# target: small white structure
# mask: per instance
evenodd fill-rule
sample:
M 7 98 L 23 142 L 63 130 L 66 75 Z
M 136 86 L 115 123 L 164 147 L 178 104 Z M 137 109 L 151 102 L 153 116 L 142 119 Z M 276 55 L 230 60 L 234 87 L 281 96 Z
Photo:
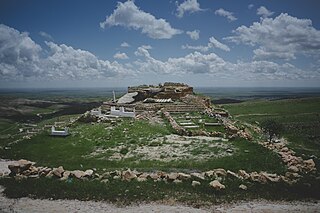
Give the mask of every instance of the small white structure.
M 125 111 L 124 107 L 119 107 L 119 110 L 117 110 L 115 106 L 111 106 L 110 116 L 111 115 L 122 117 L 133 117 L 131 118 L 135 117 L 135 110 L 134 108 L 132 112 Z
M 100 116 L 101 116 L 102 112 L 101 114 L 101 108 L 97 108 L 99 109 L 92 109 L 90 112 L 91 115 Z
M 67 126 L 66 128 L 65 126 L 64 130 L 55 130 L 55 126 L 52 126 L 51 131 L 51 135 L 54 136 L 65 136 L 69 135 L 68 130 Z

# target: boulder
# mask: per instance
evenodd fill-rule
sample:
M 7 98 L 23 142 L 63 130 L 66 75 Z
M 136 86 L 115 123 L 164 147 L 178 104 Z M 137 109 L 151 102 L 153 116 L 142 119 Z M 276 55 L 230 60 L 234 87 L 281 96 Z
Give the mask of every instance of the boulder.
M 53 177 L 53 173 L 51 169 L 45 176 L 46 177 L 50 178 Z
M 93 170 L 89 169 L 84 172 L 86 177 L 92 177 L 92 176 L 94 172 Z
M 303 161 L 305 170 L 308 172 L 315 170 L 316 170 L 314 161 L 312 160 L 314 159 L 308 159 L 310 160 L 305 160 Z
M 80 170 L 73 170 L 75 171 L 71 171 L 71 175 L 79 179 L 81 179 L 85 176 L 85 172 Z
M 213 180 L 215 181 L 211 181 L 209 184 L 210 186 L 216 190 L 220 190 L 225 189 L 225 188 L 226 187 L 217 180 Z
M 227 174 L 233 177 L 238 178 L 240 177 L 235 173 L 229 170 L 227 170 Z
M 147 178 L 145 177 L 141 177 L 140 175 L 137 179 L 138 182 L 142 182 L 147 181 Z
M 27 170 L 29 170 L 31 175 L 35 175 L 39 173 L 39 168 L 35 167 L 36 166 L 31 165 L 29 169 Z
M 239 184 L 239 189 L 246 190 L 247 190 L 247 186 L 243 184 L 241 184 L 240 186 Z
M 288 170 L 292 172 L 299 172 L 299 168 L 298 170 L 297 166 L 292 165 L 290 166 L 289 166 Z
M 167 175 L 167 179 L 170 180 L 176 180 L 178 177 L 179 176 L 178 173 L 170 173 Z
M 147 173 L 142 173 L 137 177 L 142 178 L 143 178 L 147 179 L 149 176 L 149 174 Z
M 119 180 L 121 177 L 117 175 L 116 175 L 114 176 L 113 177 L 114 180 Z
M 45 176 L 51 171 L 53 170 L 50 168 L 44 167 L 46 168 L 42 168 L 39 172 L 40 176 Z
M 265 179 L 266 179 L 271 182 L 278 182 L 282 179 L 281 178 L 280 176 L 276 174 L 272 174 L 264 172 L 260 172 L 260 176 L 263 176 L 264 178 L 259 177 L 261 178 L 259 179 L 262 180 L 263 178 L 263 182 L 265 177 Z
M 256 182 L 260 182 L 260 178 L 259 180 L 260 176 L 257 172 L 252 172 L 251 174 L 250 172 L 250 177 L 252 181 Z
M 69 177 L 71 173 L 70 171 L 66 171 L 62 174 L 64 175 L 59 179 L 61 180 L 64 181 L 62 180 L 67 180 Z
M 190 179 L 191 177 L 191 175 L 183 173 L 178 173 L 178 178 L 182 180 Z
M 54 175 L 59 178 L 61 178 L 64 172 L 64 168 L 61 166 L 57 167 L 59 168 L 55 168 L 52 170 L 53 174 Z
M 122 172 L 122 179 L 128 181 L 132 180 L 133 179 L 137 178 L 137 175 L 129 169 L 127 170 Z
M 226 170 L 222 168 L 217 168 L 219 169 L 214 169 L 214 174 L 218 177 L 226 176 L 227 174 Z
M 192 186 L 195 187 L 200 185 L 202 184 L 198 181 L 192 181 Z
M 12 175 L 14 175 L 22 173 L 24 171 L 28 170 L 31 166 L 32 164 L 33 166 L 33 162 L 26 160 L 22 159 L 18 161 L 17 161 L 12 164 L 8 165 L 9 170 L 10 170 Z
M 149 175 L 151 179 L 155 180 L 159 179 L 159 178 L 158 174 L 154 173 L 152 173 Z
M 213 177 L 215 175 L 215 171 L 213 170 L 209 170 L 211 171 L 206 171 L 205 174 L 206 177 Z
M 250 178 L 250 175 L 244 170 L 239 170 L 238 173 L 239 177 L 240 177 L 245 180 Z
M 190 173 L 191 177 L 196 178 L 203 180 L 205 180 L 204 174 L 193 172 L 195 173 Z

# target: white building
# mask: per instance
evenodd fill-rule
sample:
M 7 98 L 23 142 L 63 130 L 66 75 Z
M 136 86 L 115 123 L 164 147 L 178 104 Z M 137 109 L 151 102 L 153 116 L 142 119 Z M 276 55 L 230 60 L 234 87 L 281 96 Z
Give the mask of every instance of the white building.
M 64 130 L 55 130 L 55 126 L 52 126 L 51 131 L 51 135 L 54 136 L 65 136 L 69 135 L 68 130 L 67 126 L 66 128 L 65 126 Z
M 122 117 L 130 117 L 134 118 L 135 116 L 135 112 L 134 108 L 132 112 L 129 111 L 125 111 L 124 107 L 119 107 L 119 110 L 118 108 L 117 110 L 115 106 L 111 106 L 110 116 L 111 115 Z

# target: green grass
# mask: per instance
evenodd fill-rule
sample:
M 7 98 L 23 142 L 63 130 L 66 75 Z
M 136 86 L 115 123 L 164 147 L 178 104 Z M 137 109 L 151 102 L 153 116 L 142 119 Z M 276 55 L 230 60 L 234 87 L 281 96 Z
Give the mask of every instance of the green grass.
M 54 167 L 62 165 L 67 169 L 81 169 L 80 164 L 84 168 L 94 168 L 101 169 L 105 168 L 109 170 L 125 168 L 135 168 L 141 170 L 177 170 L 181 169 L 188 170 L 198 170 L 202 171 L 220 167 L 232 170 L 245 169 L 249 171 L 264 170 L 271 172 L 284 173 L 284 166 L 278 156 L 266 149 L 254 143 L 239 139 L 234 141 L 224 142 L 234 146 L 237 150 L 232 157 L 223 157 L 206 160 L 175 160 L 168 162 L 153 160 L 141 160 L 139 156 L 118 160 L 110 160 L 109 158 L 114 152 L 101 153 L 94 156 L 89 155 L 97 148 L 112 148 L 122 146 L 121 153 L 128 152 L 128 148 L 138 146 L 158 146 L 161 144 L 149 144 L 151 140 L 171 133 L 167 126 L 157 125 L 151 125 L 145 121 L 135 121 L 134 123 L 129 119 L 124 119 L 112 130 L 105 129 L 111 124 L 92 124 L 78 123 L 70 128 L 71 135 L 67 137 L 52 137 L 45 131 L 29 140 L 25 140 L 13 145 L 10 150 L 2 150 L 1 154 L 6 158 L 17 159 L 23 158 L 37 162 L 38 165 Z M 193 154 L 196 156 L 199 152 L 210 151 L 207 147 L 200 147 L 199 150 L 194 150 Z M 248 154 L 245 150 L 249 150 Z
M 104 200 L 126 205 L 133 202 L 142 201 L 148 202 L 153 201 L 162 201 L 174 199 L 177 202 L 181 202 L 195 206 L 209 205 L 213 203 L 220 203 L 238 200 L 267 199 L 272 200 L 287 200 L 320 199 L 318 191 L 320 189 L 319 183 L 305 179 L 291 186 L 283 183 L 267 184 L 254 184 L 249 182 L 231 178 L 223 179 L 222 182 L 227 188 L 221 191 L 216 191 L 209 187 L 209 180 L 201 181 L 201 185 L 197 187 L 192 187 L 191 184 L 192 179 L 183 182 L 179 184 L 160 182 L 154 182 L 150 180 L 145 182 L 112 180 L 106 183 L 102 183 L 98 181 L 83 181 L 72 179 L 72 181 L 59 181 L 47 178 L 33 179 L 26 179 L 19 181 L 15 181 L 14 179 L 2 178 L 0 184 L 6 187 L 4 194 L 11 198 L 27 197 L 37 198 L 93 200 Z M 248 191 L 243 191 L 238 188 L 240 184 L 244 184 L 248 186 Z
M 254 124 L 267 119 L 273 119 L 283 124 L 284 128 L 282 135 L 286 137 L 290 142 L 289 147 L 296 151 L 298 155 L 308 159 L 313 155 L 317 156 L 316 163 L 318 169 L 320 169 L 320 160 L 319 162 L 320 155 L 320 98 L 308 98 L 304 99 L 281 100 L 275 101 L 252 101 L 235 104 L 228 104 L 223 106 L 237 119 Z

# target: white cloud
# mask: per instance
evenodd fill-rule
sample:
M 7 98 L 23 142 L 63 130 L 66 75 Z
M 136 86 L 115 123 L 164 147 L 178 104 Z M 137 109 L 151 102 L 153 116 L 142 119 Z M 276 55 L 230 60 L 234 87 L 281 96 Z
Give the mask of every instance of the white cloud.
M 115 59 L 129 59 L 129 58 L 126 53 L 122 53 L 118 52 L 113 56 Z
M 248 9 L 252 9 L 254 6 L 254 4 L 249 4 L 248 7 Z
M 213 37 L 212 37 L 209 39 L 210 43 L 209 41 L 208 46 L 215 48 L 218 48 L 225 51 L 230 51 L 230 49 L 227 45 L 223 44 L 217 40 Z
M 196 51 L 188 54 L 182 57 L 171 57 L 166 60 L 159 60 L 153 57 L 148 51 L 153 48 L 149 45 L 145 45 L 138 47 L 135 53 L 139 58 L 135 62 L 122 64 L 116 61 L 112 62 L 100 59 L 89 51 L 74 48 L 64 44 L 57 44 L 53 42 L 45 42 L 50 51 L 47 51 L 43 49 L 31 39 L 27 33 L 22 33 L 14 29 L 4 25 L 0 25 L 0 76 L 1 80 L 11 80 L 11 81 L 35 79 L 46 80 L 91 80 L 127 77 L 133 76 L 136 74 L 153 73 L 166 75 L 167 74 L 174 75 L 201 74 L 212 77 L 215 79 L 256 80 L 266 79 L 273 80 L 297 80 L 305 79 L 320 80 L 320 69 L 316 64 L 314 69 L 306 70 L 302 70 L 289 63 L 277 63 L 265 60 L 247 62 L 243 61 L 231 62 L 225 60 L 214 53 L 204 54 Z M 318 52 L 320 46 L 314 38 L 320 33 L 311 27 L 309 22 L 308 39 L 314 41 L 312 48 Z M 228 48 L 219 42 L 212 36 L 206 48 L 218 48 L 227 50 Z M 267 54 L 269 50 L 260 45 L 256 52 L 261 52 L 257 54 Z M 300 45 L 300 49 L 304 50 L 310 46 L 307 41 L 301 40 L 305 46 Z M 260 44 L 258 40 L 252 39 L 252 45 Z M 307 20 L 296 20 L 299 23 Z M 271 19 L 268 21 L 275 21 Z
M 38 66 L 39 62 L 40 53 L 43 49 L 37 44 L 29 37 L 28 33 L 24 32 L 20 33 L 20 32 L 14 29 L 0 23 L 0 75 L 1 79 L 14 78 L 19 79 L 25 76 L 30 77 L 39 74 L 41 71 Z
M 40 31 L 39 34 L 40 35 L 44 38 L 48 40 L 53 40 L 53 37 L 49 34 L 43 31 Z
M 227 11 L 222 8 L 219 9 L 214 12 L 216 13 L 214 14 L 225 17 L 230 21 L 234 21 L 238 19 L 232 14 L 234 13 Z
M 52 42 L 45 42 L 49 49 L 49 54 L 45 51 L 29 37 L 28 33 L 21 33 L 18 31 L 5 25 L 0 25 L 0 76 L 1 80 L 14 80 L 39 79 L 50 80 L 61 79 L 65 80 L 70 79 L 93 79 L 106 78 L 118 76 L 125 74 L 133 74 L 132 70 L 117 62 L 111 62 L 98 59 L 95 55 L 87 51 L 71 47 L 64 44 L 59 45 Z
M 197 52 L 191 53 L 183 57 L 175 58 L 169 58 L 165 61 L 158 60 L 152 57 L 148 51 L 148 50 L 138 47 L 137 54 L 144 57 L 145 61 L 136 61 L 135 64 L 139 72 L 143 73 L 170 74 L 180 75 L 191 74 L 200 74 L 209 75 L 216 79 L 226 79 L 249 80 L 247 81 L 256 80 L 291 80 L 308 78 L 310 73 L 297 68 L 293 65 L 288 63 L 280 64 L 268 61 L 258 61 L 246 62 L 240 61 L 233 63 L 226 61 L 220 57 L 213 53 L 208 54 L 204 54 Z M 320 73 L 312 72 L 314 78 L 320 79 Z
M 110 16 L 107 16 L 105 21 L 100 23 L 100 28 L 104 28 L 107 26 L 121 26 L 137 30 L 141 29 L 142 33 L 145 34 L 151 38 L 156 39 L 169 39 L 173 36 L 182 33 L 182 31 L 177 29 L 172 28 L 170 24 L 164 19 L 157 19 L 152 15 L 141 10 L 135 5 L 133 1 L 128 0 L 128 1 L 124 3 L 118 2 L 117 8 L 113 12 Z
M 98 59 L 95 55 L 87 51 L 79 49 L 74 49 L 73 47 L 63 44 L 59 45 L 52 42 L 45 42 L 50 49 L 50 54 L 43 62 L 47 70 L 47 77 L 54 79 L 98 79 L 112 77 L 123 74 L 128 72 L 125 67 L 117 62 L 111 62 Z
M 141 47 L 148 50 L 152 49 L 152 46 L 150 45 L 142 45 Z
M 300 19 L 291 16 L 285 13 L 278 16 L 274 18 L 265 18 L 260 20 L 260 22 L 255 22 L 250 26 L 241 26 L 234 30 L 234 36 L 224 38 L 237 43 L 243 43 L 254 47 L 258 47 L 254 52 L 254 58 L 263 60 L 268 59 L 283 59 L 288 60 L 295 59 L 297 54 L 316 55 L 319 57 L 320 41 L 320 31 L 313 27 L 310 19 Z
M 177 5 L 177 17 L 182 18 L 186 12 L 194 13 L 195 12 L 196 12 L 204 10 L 200 8 L 200 4 L 196 1 L 198 0 L 186 0 L 179 5 Z
M 196 30 L 192 31 L 187 31 L 186 34 L 190 36 L 190 38 L 194 40 L 198 40 L 199 38 L 200 31 L 199 30 Z
M 123 42 L 123 44 L 122 42 L 120 46 L 123 47 L 130 47 L 130 46 L 127 42 Z
M 271 16 L 275 13 L 270 11 L 264 6 L 260 6 L 257 10 L 257 15 L 259 15 L 263 17 L 264 18 Z
M 183 44 L 182 49 L 188 49 L 195 50 L 203 52 L 206 52 L 210 50 L 210 49 L 217 48 L 226 51 L 230 51 L 230 48 L 226 45 L 220 42 L 213 37 L 210 37 L 207 46 L 201 46 L 203 45 L 198 46 L 184 45 Z

